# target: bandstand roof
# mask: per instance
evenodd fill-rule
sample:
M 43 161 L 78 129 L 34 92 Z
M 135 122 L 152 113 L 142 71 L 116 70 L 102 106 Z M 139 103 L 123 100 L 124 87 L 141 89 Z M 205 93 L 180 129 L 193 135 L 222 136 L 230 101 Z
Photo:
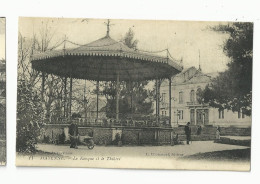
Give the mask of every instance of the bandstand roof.
M 54 74 L 63 77 L 70 77 L 78 79 L 83 79 L 99 81 L 116 81 L 117 73 L 119 74 L 119 81 L 138 81 L 168 78 L 182 71 L 182 67 L 175 60 L 149 53 L 145 53 L 137 50 L 131 49 L 121 42 L 116 41 L 108 35 L 107 36 L 87 44 L 71 49 L 61 49 L 42 53 L 34 54 L 31 59 L 33 69 L 50 74 Z

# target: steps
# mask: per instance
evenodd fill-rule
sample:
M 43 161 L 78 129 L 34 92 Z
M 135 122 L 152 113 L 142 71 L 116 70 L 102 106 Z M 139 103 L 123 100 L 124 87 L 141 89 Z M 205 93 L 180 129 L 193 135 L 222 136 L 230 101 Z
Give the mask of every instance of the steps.
M 211 126 L 206 126 L 202 127 L 202 130 L 200 135 L 197 135 L 197 126 L 191 126 L 191 137 L 192 141 L 200 141 L 215 140 L 217 127 Z M 251 128 L 232 127 L 220 127 L 220 135 L 223 136 L 251 136 Z M 186 140 L 186 136 L 184 130 L 184 126 L 182 127 L 177 127 L 173 128 L 174 134 L 174 135 L 178 134 L 179 135 L 179 139 L 180 141 L 184 141 Z

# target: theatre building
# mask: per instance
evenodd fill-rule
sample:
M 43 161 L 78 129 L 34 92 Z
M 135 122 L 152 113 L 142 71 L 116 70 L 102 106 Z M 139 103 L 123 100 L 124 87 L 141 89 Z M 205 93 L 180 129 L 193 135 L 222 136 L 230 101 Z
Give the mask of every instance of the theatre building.
M 233 112 L 227 109 L 221 110 L 211 107 L 207 104 L 199 102 L 199 93 L 211 82 L 212 78 L 216 77 L 218 73 L 212 73 L 206 74 L 201 71 L 201 69 L 196 69 L 195 67 L 191 67 L 187 69 L 176 75 L 172 79 L 172 87 L 171 102 L 172 106 L 171 113 L 171 126 L 185 125 L 188 121 L 192 125 L 196 125 L 231 126 L 247 127 L 251 126 L 251 117 L 247 116 L 241 112 Z M 160 92 L 160 117 L 169 116 L 169 82 L 166 80 L 161 83 Z

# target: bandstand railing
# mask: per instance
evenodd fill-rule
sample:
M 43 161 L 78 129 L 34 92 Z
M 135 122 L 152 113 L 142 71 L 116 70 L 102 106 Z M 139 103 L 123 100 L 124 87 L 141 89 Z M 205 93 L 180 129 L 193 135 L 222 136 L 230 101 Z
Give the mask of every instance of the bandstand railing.
M 79 126 L 100 127 L 141 127 L 139 128 L 146 127 L 158 127 L 171 128 L 171 123 L 170 125 L 169 121 L 161 121 L 158 123 L 156 123 L 155 119 L 154 121 L 136 120 L 132 120 L 124 119 L 117 121 L 114 119 L 99 119 L 81 118 L 76 118 L 72 121 L 75 121 L 78 125 Z M 58 119 L 54 120 L 46 124 L 70 124 L 71 121 L 69 119 L 63 118 L 56 118 Z

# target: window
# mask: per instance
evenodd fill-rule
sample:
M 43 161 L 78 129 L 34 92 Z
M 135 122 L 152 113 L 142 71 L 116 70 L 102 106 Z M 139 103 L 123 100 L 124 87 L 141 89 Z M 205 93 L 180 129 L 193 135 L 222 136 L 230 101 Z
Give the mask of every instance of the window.
M 224 109 L 219 109 L 219 119 L 224 119 Z
M 182 104 L 183 102 L 183 92 L 181 92 L 183 91 L 179 92 L 179 104 Z
M 202 113 L 199 113 L 199 118 L 201 121 L 202 117 Z
M 178 119 L 183 119 L 183 110 L 179 110 L 178 113 Z
M 191 90 L 190 95 L 190 101 L 193 102 L 195 101 L 195 91 L 193 90 Z
M 166 111 L 162 111 L 162 116 L 166 116 Z
M 196 94 L 196 99 L 198 103 L 201 103 L 201 96 L 202 92 L 201 88 L 198 88 Z
M 162 102 L 165 102 L 166 100 L 166 93 L 162 93 Z

